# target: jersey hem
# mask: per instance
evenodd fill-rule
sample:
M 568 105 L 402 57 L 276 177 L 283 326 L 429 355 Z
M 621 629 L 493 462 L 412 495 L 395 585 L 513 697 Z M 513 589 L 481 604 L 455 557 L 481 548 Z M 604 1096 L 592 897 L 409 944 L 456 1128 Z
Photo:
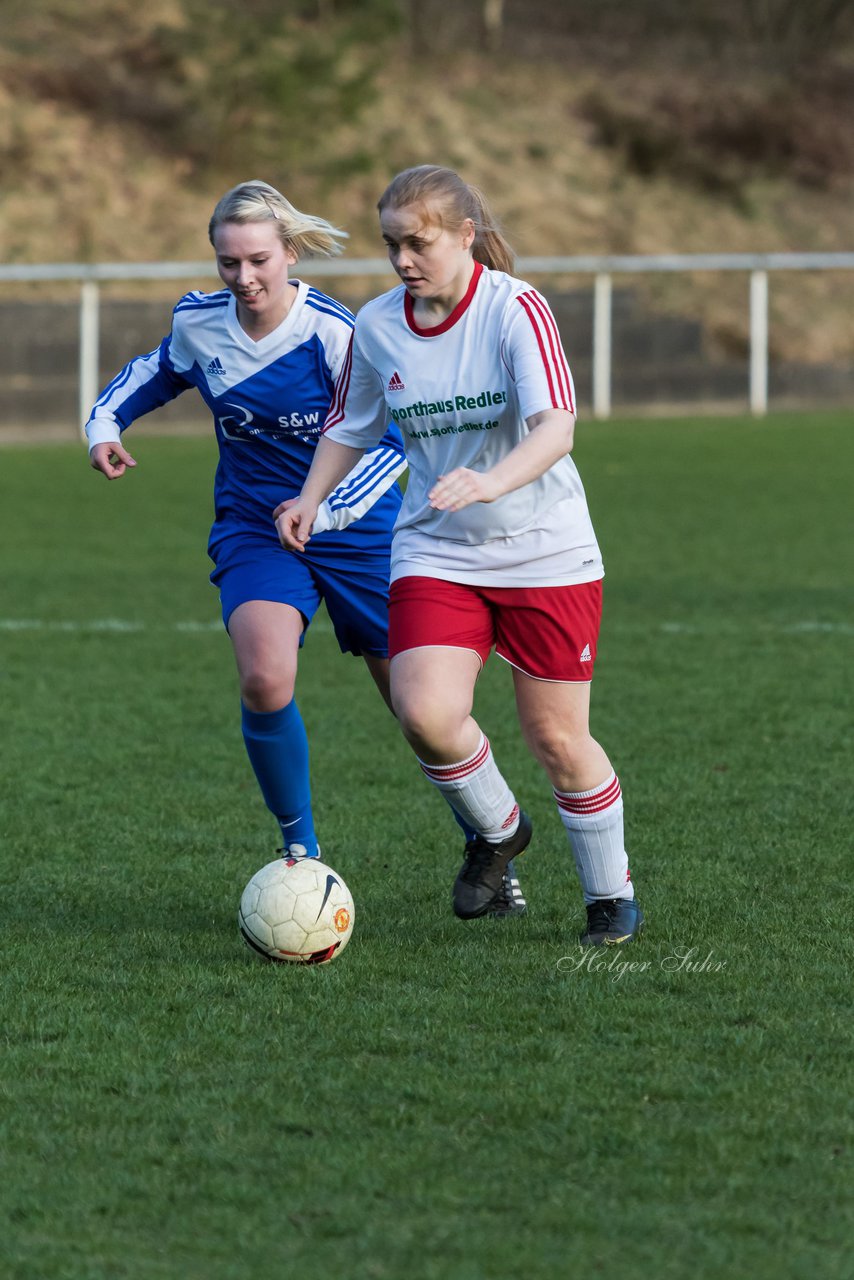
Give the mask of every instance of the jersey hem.
M 482 573 L 459 571 L 445 568 L 439 565 L 408 564 L 403 561 L 392 567 L 390 581 L 393 582 L 401 578 L 412 576 L 421 576 L 468 585 L 500 588 L 507 587 L 531 589 L 574 585 L 601 580 L 605 577 L 604 568 L 593 574 L 583 574 L 552 576 L 542 579 L 532 579 L 529 573 L 523 580 L 499 570 Z

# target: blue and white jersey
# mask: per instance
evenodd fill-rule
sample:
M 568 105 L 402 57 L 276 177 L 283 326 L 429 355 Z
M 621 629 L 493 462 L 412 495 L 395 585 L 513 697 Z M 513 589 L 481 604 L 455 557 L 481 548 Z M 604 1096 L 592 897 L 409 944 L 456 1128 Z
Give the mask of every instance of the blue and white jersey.
M 302 281 L 291 280 L 297 295 L 281 325 L 256 343 L 239 325 L 234 295 L 226 289 L 211 293 L 189 292 L 174 307 L 172 331 L 153 352 L 132 359 L 102 392 L 86 426 L 89 445 L 116 441 L 134 421 L 195 386 L 213 415 L 220 456 L 215 481 L 215 522 L 211 536 L 212 551 L 219 537 L 244 530 L 261 531 L 275 538 L 272 511 L 283 499 L 298 496 L 307 475 L 351 337 L 354 316 L 345 306 Z M 361 533 L 390 531 L 402 497 L 394 482 L 406 466 L 400 432 L 391 424 L 376 447 L 367 452 L 319 511 L 314 534 L 343 529 L 357 519 Z

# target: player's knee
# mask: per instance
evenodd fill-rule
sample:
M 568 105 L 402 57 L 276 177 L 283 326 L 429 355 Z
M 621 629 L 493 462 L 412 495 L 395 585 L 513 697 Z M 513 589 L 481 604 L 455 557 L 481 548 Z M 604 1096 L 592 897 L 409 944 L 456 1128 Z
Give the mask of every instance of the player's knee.
M 529 744 L 534 754 L 550 776 L 573 774 L 583 769 L 591 748 L 592 740 L 588 734 L 578 734 L 568 731 L 560 725 L 538 726 L 528 734 Z
M 454 734 L 456 722 L 455 717 L 433 699 L 419 694 L 418 692 L 395 696 L 393 691 L 393 708 L 406 738 L 415 748 L 424 747 L 441 748 Z
M 290 702 L 294 695 L 294 678 L 292 673 L 271 671 L 263 669 L 253 669 L 242 674 L 240 684 L 242 701 L 249 710 L 260 712 L 270 712 L 278 710 Z

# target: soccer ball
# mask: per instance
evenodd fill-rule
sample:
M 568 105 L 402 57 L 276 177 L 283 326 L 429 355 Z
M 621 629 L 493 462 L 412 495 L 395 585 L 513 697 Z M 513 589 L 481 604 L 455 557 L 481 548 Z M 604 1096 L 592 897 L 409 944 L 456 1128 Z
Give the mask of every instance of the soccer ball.
M 353 899 L 344 881 L 334 870 L 316 858 L 280 858 L 266 865 L 253 875 L 243 892 L 238 913 L 239 929 L 248 946 L 263 957 L 276 961 L 295 964 L 325 964 L 341 953 L 351 938 L 355 915 Z

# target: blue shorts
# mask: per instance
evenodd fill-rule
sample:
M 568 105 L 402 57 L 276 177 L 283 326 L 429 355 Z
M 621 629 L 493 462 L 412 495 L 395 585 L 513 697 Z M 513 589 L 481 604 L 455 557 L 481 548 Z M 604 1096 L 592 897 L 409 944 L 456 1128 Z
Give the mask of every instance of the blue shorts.
M 219 588 L 223 620 L 227 629 L 230 616 L 239 605 L 254 600 L 272 601 L 290 605 L 302 614 L 307 629 L 322 600 L 325 604 L 342 652 L 388 657 L 388 606 L 390 555 L 388 542 L 369 551 L 351 546 L 342 552 L 340 538 L 318 535 L 303 554 L 285 549 L 270 536 L 241 531 L 217 539 L 211 582 Z

